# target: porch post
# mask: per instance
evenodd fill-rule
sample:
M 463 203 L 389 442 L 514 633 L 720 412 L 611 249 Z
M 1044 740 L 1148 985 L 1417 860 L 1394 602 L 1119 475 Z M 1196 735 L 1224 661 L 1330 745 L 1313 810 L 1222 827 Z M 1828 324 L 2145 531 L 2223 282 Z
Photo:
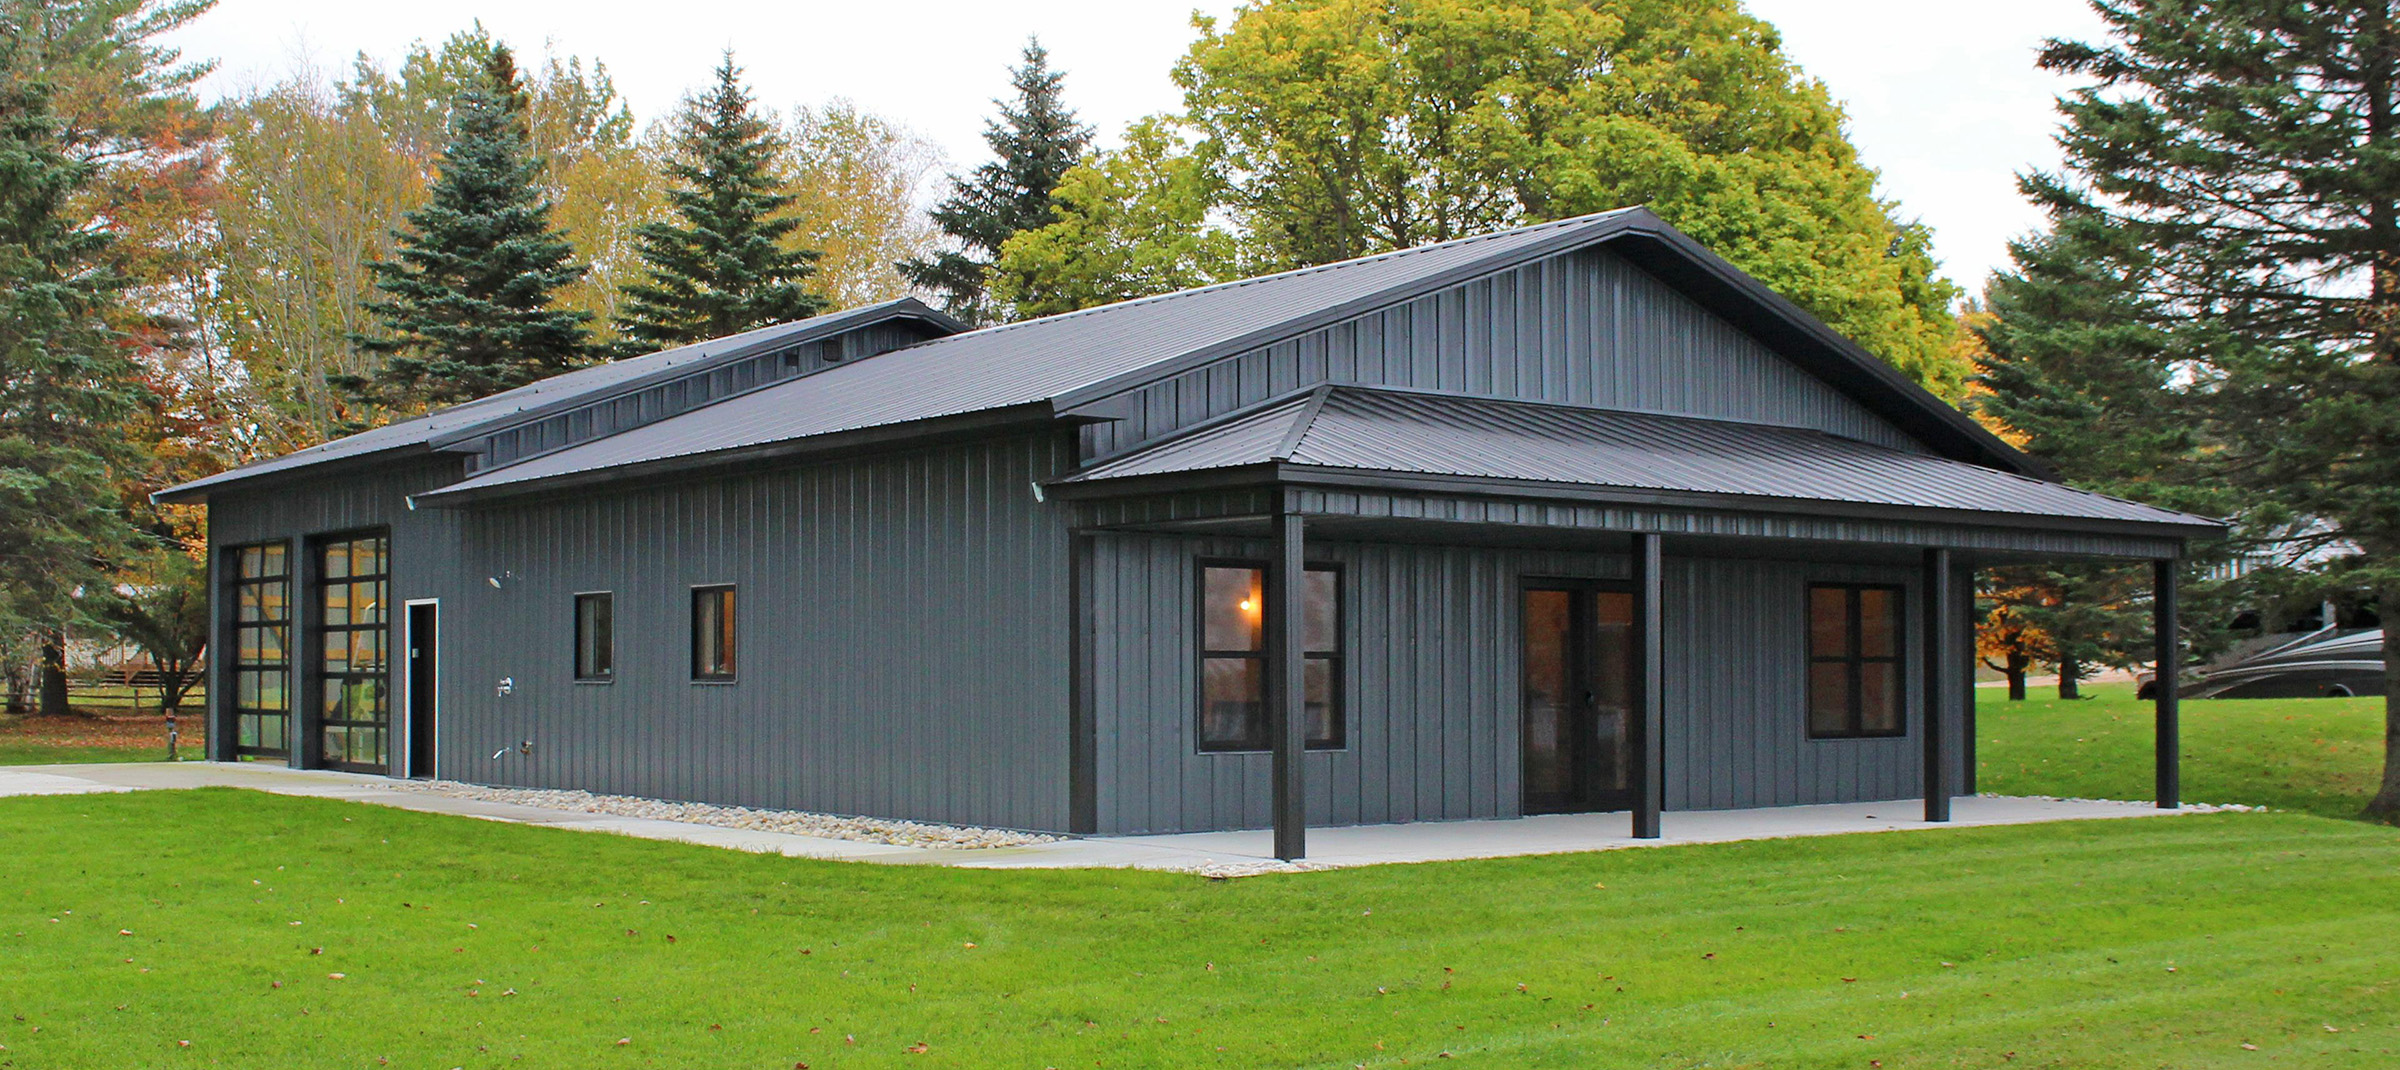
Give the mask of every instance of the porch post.
M 2179 809 L 2179 665 L 2181 654 L 2179 637 L 2178 564 L 2174 559 L 2154 560 L 2154 636 L 2156 671 L 2154 684 L 2156 805 L 2163 809 Z
M 1951 818 L 1950 750 L 1945 712 L 1957 695 L 1951 670 L 1959 646 L 1950 639 L 1959 615 L 1950 549 L 1935 547 L 1924 550 L 1923 573 L 1926 593 L 1922 613 L 1923 680 L 1921 687 L 1922 759 L 1925 821 L 1948 822 Z
M 1276 508 L 1272 520 L 1272 545 L 1265 585 L 1266 605 L 1262 623 L 1267 657 L 1266 693 L 1271 756 L 1274 855 L 1288 862 L 1302 858 L 1305 852 L 1305 802 L 1304 767 L 1306 720 L 1305 714 L 1304 603 L 1305 534 L 1302 516 L 1291 509 L 1286 490 L 1278 487 Z
M 1649 839 L 1660 838 L 1664 788 L 1663 747 L 1663 684 L 1665 673 L 1663 646 L 1663 552 L 1661 535 L 1654 533 L 1636 533 L 1632 539 L 1636 597 L 1635 619 L 1639 656 L 1635 685 L 1638 725 L 1635 737 L 1640 751 L 1632 767 L 1635 793 L 1631 834 L 1634 838 Z

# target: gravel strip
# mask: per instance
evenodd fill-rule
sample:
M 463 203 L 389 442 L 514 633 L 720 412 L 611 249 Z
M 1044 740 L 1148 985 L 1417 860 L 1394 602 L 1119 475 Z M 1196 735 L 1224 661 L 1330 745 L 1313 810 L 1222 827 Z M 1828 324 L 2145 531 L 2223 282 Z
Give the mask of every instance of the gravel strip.
M 2072 797 L 2013 795 L 1988 792 L 1978 793 L 1977 797 L 2003 799 L 2012 798 L 2035 799 L 2068 803 L 2093 803 L 2129 806 L 2153 806 L 2154 802 L 2138 800 L 2092 799 Z M 2240 813 L 2269 812 L 2269 807 L 2262 805 L 2198 803 L 2194 802 L 2181 802 L 2178 808 L 2181 812 L 2200 813 L 2216 813 L 2225 812 Z
M 674 802 L 619 795 L 605 795 L 579 790 L 499 788 L 448 781 L 396 781 L 387 787 L 474 800 L 523 805 L 573 812 L 603 814 L 923 848 L 974 849 L 1012 847 L 1057 842 L 1061 836 L 977 827 L 684 802 Z

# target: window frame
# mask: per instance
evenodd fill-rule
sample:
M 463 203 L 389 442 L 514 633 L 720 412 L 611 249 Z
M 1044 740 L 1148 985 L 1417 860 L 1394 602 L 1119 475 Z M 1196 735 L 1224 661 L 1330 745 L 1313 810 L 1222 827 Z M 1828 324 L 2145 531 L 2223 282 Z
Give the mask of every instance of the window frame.
M 571 671 L 573 681 L 580 684 L 613 684 L 616 679 L 614 672 L 615 631 L 614 624 L 613 590 L 573 591 L 571 598 Z M 608 608 L 609 628 L 605 654 L 606 670 L 599 673 L 587 673 L 584 662 L 585 646 L 585 627 L 584 604 L 591 599 L 604 600 Z
M 1205 755 L 1270 753 L 1272 748 L 1263 711 L 1266 649 L 1246 651 L 1211 649 L 1207 645 L 1206 572 L 1212 568 L 1250 569 L 1260 572 L 1262 594 L 1269 565 L 1265 559 L 1233 557 L 1197 557 L 1191 573 L 1192 602 L 1190 648 L 1193 652 L 1192 717 L 1193 744 L 1196 752 Z M 1204 731 L 1207 695 L 1207 662 L 1220 659 L 1242 659 L 1260 662 L 1262 681 L 1262 713 L 1259 742 L 1208 743 Z M 1303 748 L 1308 752 L 1339 752 L 1349 749 L 1346 673 L 1348 639 L 1345 570 L 1339 562 L 1311 561 L 1304 563 L 1303 572 L 1323 572 L 1333 576 L 1334 649 L 1327 652 L 1303 652 L 1304 661 L 1327 662 L 1331 738 L 1322 741 L 1308 740 Z M 1298 714 L 1305 717 L 1305 697 Z
M 1910 734 L 1909 603 L 1907 586 L 1901 583 L 1812 580 L 1805 585 L 1801 609 L 1805 669 L 1802 680 L 1802 717 L 1809 740 L 1854 740 L 1906 738 Z M 1843 729 L 1827 731 L 1818 729 L 1811 678 L 1817 664 L 1846 665 L 1847 705 Z M 1847 649 L 1841 656 L 1820 656 L 1815 648 L 1814 600 L 1817 590 L 1845 591 Z M 1898 705 L 1893 729 L 1867 729 L 1863 682 L 1865 665 L 1887 663 L 1894 666 L 1894 700 Z M 1872 656 L 1863 654 L 1864 624 L 1862 591 L 1882 591 L 1890 595 L 1892 608 L 1892 654 Z
M 286 538 L 228 545 L 220 549 L 223 577 L 225 645 L 230 656 L 220 659 L 229 751 L 234 757 L 290 758 L 293 751 L 299 690 L 293 673 L 305 663 L 299 645 L 305 637 L 297 634 L 297 609 L 307 594 L 293 540 Z M 241 616 L 243 587 L 282 584 L 282 617 L 270 619 L 263 610 L 255 620 L 244 621 Z M 240 683 L 243 673 L 256 673 L 263 683 L 267 676 L 279 677 L 280 710 L 242 703 Z M 244 659 L 242 633 L 247 629 L 276 633 L 281 657 L 274 661 Z M 249 746 L 242 743 L 242 719 L 256 719 L 262 735 L 267 718 L 279 719 L 280 747 Z M 258 577 L 242 576 L 242 556 L 255 550 L 263 556 L 269 550 L 281 550 L 281 572 L 262 572 Z
M 735 683 L 738 679 L 739 647 L 738 615 L 739 611 L 738 585 L 733 583 L 708 583 L 689 586 L 688 622 L 690 683 L 719 685 Z M 727 611 L 721 611 L 720 619 L 722 632 L 720 640 L 724 655 L 725 670 L 721 672 L 705 671 L 702 664 L 702 640 L 701 605 L 703 596 L 727 594 Z
M 392 530 L 380 526 L 320 533 L 306 539 L 306 607 L 312 612 L 306 627 L 306 660 L 301 677 L 301 700 L 307 704 L 307 762 L 313 767 L 389 775 L 392 768 L 392 743 L 398 723 L 394 704 L 398 696 L 392 608 L 397 589 Z M 362 578 L 382 584 L 381 620 L 372 626 L 357 624 L 354 607 L 345 609 L 345 624 L 329 624 L 324 598 L 334 582 L 354 587 Z M 352 715 L 337 721 L 326 716 L 326 684 L 338 678 L 346 688 L 358 682 L 375 681 L 382 707 L 380 720 Z M 343 760 L 327 758 L 325 742 L 328 728 L 344 729 L 346 741 L 361 728 L 380 734 L 381 763 L 353 761 L 347 742 Z M 380 573 L 357 573 L 348 565 L 338 581 L 327 573 L 327 556 L 332 547 L 370 541 L 378 542 Z M 344 633 L 345 665 L 355 663 L 356 636 L 363 633 L 375 634 L 380 670 L 328 672 L 329 637 L 336 632 Z

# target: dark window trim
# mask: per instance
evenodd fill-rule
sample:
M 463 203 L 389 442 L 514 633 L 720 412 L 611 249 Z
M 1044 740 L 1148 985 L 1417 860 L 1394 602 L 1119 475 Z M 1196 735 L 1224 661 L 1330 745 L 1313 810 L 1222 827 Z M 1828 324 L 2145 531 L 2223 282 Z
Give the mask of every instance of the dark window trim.
M 1212 567 L 1255 569 L 1266 573 L 1269 562 L 1262 558 L 1207 556 L 1195 558 L 1191 574 L 1192 608 L 1193 691 L 1192 712 L 1193 741 L 1197 752 L 1205 755 L 1270 753 L 1271 740 L 1256 746 L 1237 744 L 1211 744 L 1205 741 L 1202 728 L 1206 697 L 1206 663 L 1213 658 L 1246 658 L 1262 662 L 1262 673 L 1267 651 L 1217 651 L 1206 648 L 1206 570 Z M 1334 577 L 1335 651 L 1304 654 L 1304 659 L 1329 662 L 1329 698 L 1333 707 L 1334 739 L 1324 742 L 1310 741 L 1305 748 L 1308 752 L 1334 753 L 1349 750 L 1346 672 L 1346 650 L 1349 644 L 1345 569 L 1339 562 L 1305 561 L 1303 571 L 1332 573 Z
M 1805 586 L 1801 609 L 1805 663 L 1811 669 L 1803 675 L 1801 711 L 1808 740 L 1829 741 L 1906 738 L 1910 733 L 1910 705 L 1908 698 L 1911 680 L 1908 662 L 1910 607 L 1908 587 L 1901 583 L 1811 580 Z M 1892 638 L 1893 655 L 1872 657 L 1850 652 L 1838 657 L 1818 657 L 1814 649 L 1813 594 L 1818 589 L 1836 589 L 1851 592 L 1846 600 L 1851 647 L 1855 650 L 1863 638 L 1860 591 L 1880 590 L 1892 593 L 1895 619 Z M 1808 675 L 1813 674 L 1813 666 L 1821 663 L 1847 665 L 1849 707 L 1846 718 L 1847 728 L 1837 731 L 1820 731 L 1816 728 Z M 1887 663 L 1895 664 L 1900 708 L 1895 730 L 1866 730 L 1862 696 L 1863 665 Z
M 310 534 L 305 540 L 305 603 L 310 611 L 300 677 L 301 693 L 296 697 L 306 708 L 305 766 L 390 775 L 394 719 L 390 704 L 398 693 L 395 676 L 400 660 L 391 656 L 392 616 L 389 611 L 397 593 L 394 546 L 390 526 L 367 526 Z M 387 706 L 383 723 L 385 763 L 380 765 L 326 759 L 323 750 L 323 703 L 325 635 L 332 630 L 359 631 L 355 625 L 329 626 L 324 621 L 325 551 L 332 544 L 378 538 L 383 542 L 380 574 L 385 585 L 385 614 L 378 646 L 383 660 L 383 693 Z M 369 723 L 352 720 L 332 723 L 354 727 Z M 344 673 L 345 677 L 372 674 Z M 342 578 L 349 583 L 354 574 Z
M 293 674 L 302 664 L 295 656 L 302 643 L 296 629 L 298 608 L 306 596 L 293 540 L 282 538 L 227 545 L 220 549 L 221 567 L 225 568 L 223 627 L 228 658 L 216 659 L 221 680 L 211 680 L 211 688 L 220 687 L 230 755 L 287 758 L 292 752 L 298 720 L 294 706 L 301 693 Z M 279 712 L 241 706 L 239 680 L 243 671 L 271 672 L 268 663 L 242 661 L 239 588 L 245 584 L 262 584 L 279 581 L 284 585 L 283 616 L 272 623 L 263 617 L 254 627 L 281 626 L 281 662 L 283 707 Z M 283 748 L 247 747 L 241 744 L 240 719 L 245 715 L 282 718 Z M 240 575 L 240 558 L 246 551 L 279 548 L 284 552 L 281 574 L 246 579 Z
M 740 599 L 735 593 L 733 622 L 729 630 L 734 641 L 729 646 L 735 671 L 723 673 L 704 673 L 701 666 L 701 634 L 699 616 L 699 595 L 710 592 L 738 592 L 738 583 L 708 583 L 691 585 L 687 602 L 687 623 L 690 641 L 689 658 L 690 682 L 696 685 L 725 685 L 737 682 L 739 667 L 739 632 L 738 619 Z
M 613 590 L 589 590 L 571 592 L 571 640 L 570 663 L 573 682 L 580 684 L 612 685 L 617 680 L 614 671 L 615 626 L 613 608 Z M 583 670 L 582 655 L 584 646 L 582 605 L 585 598 L 603 597 L 609 600 L 611 621 L 609 651 L 609 672 L 602 675 L 586 675 Z

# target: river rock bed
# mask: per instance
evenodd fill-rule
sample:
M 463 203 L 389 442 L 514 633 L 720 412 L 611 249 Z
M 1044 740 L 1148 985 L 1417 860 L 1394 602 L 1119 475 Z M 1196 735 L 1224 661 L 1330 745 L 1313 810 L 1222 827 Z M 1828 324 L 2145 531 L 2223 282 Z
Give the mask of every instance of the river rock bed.
M 387 787 L 482 801 L 531 806 L 571 812 L 603 814 L 923 848 L 974 849 L 1013 847 L 1055 842 L 1063 837 L 1001 829 L 650 799 L 630 796 L 597 794 L 580 790 L 501 788 L 446 781 L 395 781 Z

